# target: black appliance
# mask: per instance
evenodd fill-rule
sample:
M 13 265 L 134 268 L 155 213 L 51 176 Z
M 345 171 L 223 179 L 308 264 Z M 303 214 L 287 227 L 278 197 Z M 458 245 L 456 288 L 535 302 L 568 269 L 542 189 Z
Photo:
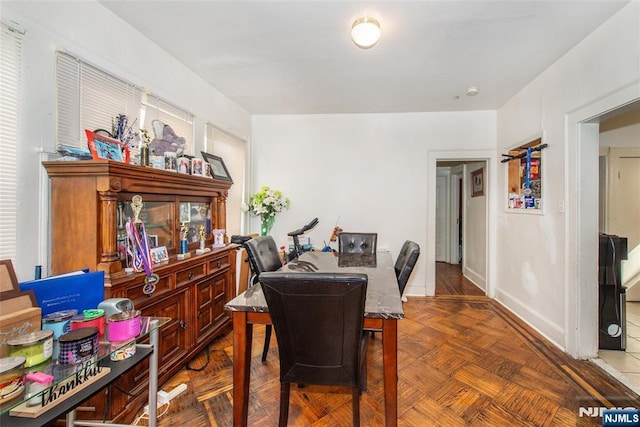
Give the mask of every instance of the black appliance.
M 627 238 L 614 235 L 599 234 L 599 266 L 598 271 L 599 293 L 599 349 L 626 350 L 626 288 L 622 287 L 621 274 L 621 261 L 628 258 Z

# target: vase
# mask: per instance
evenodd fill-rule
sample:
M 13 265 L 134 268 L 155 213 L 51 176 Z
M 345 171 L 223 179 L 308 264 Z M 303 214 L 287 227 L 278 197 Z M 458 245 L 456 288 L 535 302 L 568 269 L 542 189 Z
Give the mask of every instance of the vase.
M 260 236 L 265 236 L 269 235 L 272 228 L 275 220 L 275 216 L 266 216 L 268 217 L 263 217 L 262 216 Z

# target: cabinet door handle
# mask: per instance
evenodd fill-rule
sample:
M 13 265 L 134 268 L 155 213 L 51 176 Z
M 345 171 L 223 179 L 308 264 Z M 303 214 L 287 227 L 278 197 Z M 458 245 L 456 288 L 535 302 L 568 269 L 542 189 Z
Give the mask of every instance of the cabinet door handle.
M 185 330 L 187 329 L 187 323 L 183 320 L 182 319 L 179 323 L 180 327 Z
M 199 311 L 197 317 L 200 318 L 205 314 L 201 311 Z
M 221 265 L 221 261 L 218 261 L 217 266 L 217 268 L 220 268 L 222 264 Z
M 193 277 L 193 272 L 189 272 L 188 278 L 190 281 Z

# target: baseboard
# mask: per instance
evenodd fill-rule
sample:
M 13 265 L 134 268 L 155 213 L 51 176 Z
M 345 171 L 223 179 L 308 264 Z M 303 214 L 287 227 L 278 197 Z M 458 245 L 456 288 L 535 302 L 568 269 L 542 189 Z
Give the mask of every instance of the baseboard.
M 486 293 L 486 278 L 482 275 L 467 267 L 465 267 L 463 271 L 463 275 L 476 286 L 484 292 Z
M 507 309 L 536 331 L 563 351 L 566 351 L 564 332 L 564 328 L 550 321 L 538 312 L 531 310 L 527 304 L 513 297 L 509 294 L 497 288 L 495 294 L 495 300 Z

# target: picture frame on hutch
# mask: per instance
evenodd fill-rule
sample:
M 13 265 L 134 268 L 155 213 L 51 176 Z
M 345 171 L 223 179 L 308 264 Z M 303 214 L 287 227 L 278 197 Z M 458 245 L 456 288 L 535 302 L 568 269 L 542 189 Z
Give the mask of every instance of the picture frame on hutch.
M 129 163 L 130 153 L 128 147 L 123 142 L 91 131 L 87 129 L 85 131 L 87 137 L 88 147 L 94 160 L 112 160 L 125 163 Z
M 209 170 L 211 175 L 215 179 L 219 179 L 231 182 L 233 181 L 225 164 L 222 158 L 218 156 L 208 153 L 201 151 L 203 158 L 210 166 Z

